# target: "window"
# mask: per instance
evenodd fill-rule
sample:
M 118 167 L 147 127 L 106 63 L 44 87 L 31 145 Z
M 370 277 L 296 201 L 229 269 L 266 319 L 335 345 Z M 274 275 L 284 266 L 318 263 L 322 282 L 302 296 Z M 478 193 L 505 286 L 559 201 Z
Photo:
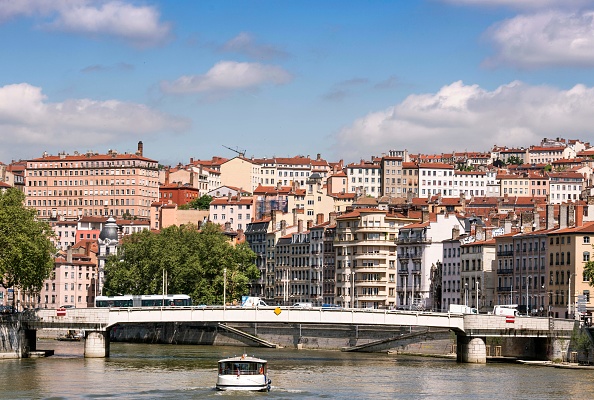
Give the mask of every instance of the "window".
M 583 252 L 583 261 L 586 262 L 590 261 L 590 253 L 588 252 Z
M 588 236 L 584 236 L 583 239 L 583 243 L 590 243 L 590 238 Z

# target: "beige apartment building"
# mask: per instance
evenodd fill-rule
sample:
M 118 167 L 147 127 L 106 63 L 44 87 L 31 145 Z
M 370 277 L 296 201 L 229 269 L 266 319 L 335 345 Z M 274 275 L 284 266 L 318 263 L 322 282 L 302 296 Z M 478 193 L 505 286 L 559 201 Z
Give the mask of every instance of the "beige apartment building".
M 336 303 L 342 307 L 359 308 L 392 308 L 396 306 L 396 291 L 397 257 L 396 240 L 400 227 L 412 221 L 386 211 L 371 209 L 358 209 L 340 216 L 336 218 L 336 234 L 334 244 L 334 248 L 336 252 Z
M 26 205 L 37 209 L 39 218 L 49 220 L 75 220 L 84 216 L 104 216 L 111 215 L 130 218 L 149 219 L 151 204 L 158 200 L 158 162 L 143 156 L 143 142 L 139 142 L 137 154 L 120 154 L 112 150 L 105 154 L 101 154 L 89 152 L 81 154 L 75 152 L 74 156 L 62 152 L 56 156 L 45 154 L 40 158 L 28 160 L 26 174 Z

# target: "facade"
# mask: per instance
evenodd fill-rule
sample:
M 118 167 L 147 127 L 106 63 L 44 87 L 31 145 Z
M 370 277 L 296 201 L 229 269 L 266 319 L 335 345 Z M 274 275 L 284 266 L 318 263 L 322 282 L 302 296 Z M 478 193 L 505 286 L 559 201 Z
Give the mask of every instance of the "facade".
M 174 203 L 178 205 L 183 205 L 187 204 L 200 197 L 200 190 L 187 184 L 176 183 L 174 184 L 164 184 L 159 187 L 159 201 L 165 203 Z
M 425 198 L 426 197 L 439 194 L 443 197 L 459 197 L 454 194 L 454 167 L 451 165 L 443 163 L 421 163 L 419 166 L 419 197 Z
M 382 184 L 382 190 L 381 194 L 384 196 L 390 195 L 396 197 L 406 197 L 406 187 L 403 183 L 403 172 L 402 170 L 403 156 L 393 156 L 391 155 L 382 157 L 381 162 L 381 169 L 382 176 L 381 180 Z
M 450 304 L 462 304 L 463 300 L 461 296 L 460 246 L 461 242 L 459 238 L 452 238 L 443 242 L 442 277 L 442 284 L 441 309 L 434 309 L 435 311 L 448 312 Z
M 70 155 L 62 153 L 57 156 L 44 155 L 43 157 L 27 161 L 26 182 L 26 205 L 38 209 L 38 218 L 48 220 L 75 220 L 84 216 L 127 216 L 143 219 L 150 219 L 150 204 L 158 199 L 158 162 L 142 156 L 142 142 L 140 142 L 137 154 L 119 154 L 113 150 L 105 154 L 87 153 Z
M 224 226 L 228 226 L 231 230 L 236 231 L 239 229 L 245 230 L 247 226 L 252 220 L 253 217 L 254 201 L 253 197 L 232 197 L 230 194 L 228 197 L 216 198 L 211 201 L 210 206 L 210 218 L 211 222 Z
M 336 217 L 336 231 L 334 245 L 336 257 L 336 303 L 342 307 L 357 308 L 394 308 L 396 304 L 396 265 L 397 261 L 396 242 L 399 228 L 411 221 L 386 211 L 375 209 L 359 209 Z
M 361 160 L 361 162 L 348 164 L 345 169 L 347 175 L 348 187 L 349 192 L 377 197 L 381 195 L 382 175 L 381 166 L 379 162 Z
M 431 214 L 423 212 L 423 222 L 404 225 L 399 231 L 396 242 L 398 246 L 398 262 L 397 307 L 404 309 L 429 309 L 433 307 L 431 296 L 431 267 L 442 261 L 443 253 L 443 242 L 452 238 L 452 231 L 464 232 L 464 227 L 456 216 L 447 214 Z
M 220 185 L 237 187 L 250 192 L 254 191 L 262 181 L 262 168 L 259 163 L 241 156 L 237 156 L 220 164 Z
M 91 253 L 83 254 L 73 254 L 73 250 L 69 249 L 65 257 L 60 257 L 56 258 L 53 271 L 50 278 L 45 281 L 39 295 L 39 302 L 38 306 L 42 308 L 54 308 L 65 307 L 86 308 L 94 303 L 95 289 L 94 284 L 97 271 L 97 266 L 96 259 Z
M 486 196 L 488 192 L 488 188 L 489 178 L 486 172 L 476 171 L 454 171 L 454 183 L 453 196 L 458 197 L 463 196 L 467 199 L 476 196 Z
M 574 172 L 549 172 L 549 187 L 550 191 L 549 200 L 549 204 L 559 204 L 567 202 L 575 202 L 580 199 L 580 196 L 584 186 L 584 177 L 580 173 Z
M 493 269 L 496 254 L 495 253 L 496 244 L 494 239 L 486 240 L 473 240 L 474 238 L 468 237 L 466 241 L 461 244 L 461 289 L 464 296 L 464 304 L 476 308 L 479 312 L 484 313 L 492 310 L 494 305 L 494 285 L 496 273 Z

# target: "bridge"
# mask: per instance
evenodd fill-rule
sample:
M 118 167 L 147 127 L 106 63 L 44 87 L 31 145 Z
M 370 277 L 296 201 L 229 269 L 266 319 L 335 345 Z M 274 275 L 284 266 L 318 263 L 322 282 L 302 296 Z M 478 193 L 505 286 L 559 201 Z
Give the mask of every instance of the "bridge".
M 243 323 L 316 324 L 326 324 L 360 326 L 417 326 L 448 329 L 456 333 L 458 346 L 458 362 L 486 362 L 485 337 L 533 338 L 547 340 L 556 349 L 553 353 L 565 351 L 574 328 L 576 321 L 569 320 L 534 317 L 510 317 L 482 314 L 464 314 L 364 309 L 343 309 L 323 308 L 301 309 L 286 307 L 257 307 L 252 308 L 232 307 L 153 307 L 66 309 L 48 309 L 28 312 L 22 319 L 22 325 L 30 337 L 34 337 L 36 329 L 85 330 L 85 357 L 109 357 L 109 332 L 114 326 L 130 324 L 180 322 Z

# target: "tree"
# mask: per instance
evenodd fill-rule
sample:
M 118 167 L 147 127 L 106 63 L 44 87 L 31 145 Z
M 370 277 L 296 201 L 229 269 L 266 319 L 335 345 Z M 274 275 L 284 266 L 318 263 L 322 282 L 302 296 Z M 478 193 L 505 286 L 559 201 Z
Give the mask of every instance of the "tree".
M 523 160 L 520 157 L 516 156 L 509 156 L 506 161 L 508 165 L 521 165 L 523 164 Z
M 179 206 L 178 209 L 186 210 L 193 209 L 204 210 L 208 210 L 213 197 L 208 195 L 204 195 L 191 201 L 185 204 Z
M 23 205 L 25 197 L 23 193 L 17 189 L 12 188 L 0 193 L 0 282 L 4 286 L 10 288 L 17 288 L 35 293 L 40 291 L 44 280 L 49 277 L 53 269 L 56 249 L 51 240 L 54 234 L 50 226 L 45 222 L 37 220 L 35 209 L 27 208 Z
M 163 272 L 167 272 L 167 293 L 188 293 L 196 304 L 223 304 L 224 270 L 227 269 L 227 299 L 232 300 L 240 300 L 241 296 L 247 293 L 250 280 L 259 278 L 259 271 L 253 262 L 256 255 L 247 244 L 240 244 L 234 247 L 216 224 L 206 223 L 200 230 L 194 225 L 170 226 L 157 233 L 146 230 L 129 236 L 123 240 L 119 255 L 113 255 L 106 261 L 104 290 L 107 295 L 122 294 L 157 294 L 162 292 Z
M 584 274 L 583 279 L 589 281 L 589 286 L 594 286 L 594 261 L 589 261 L 584 264 Z

